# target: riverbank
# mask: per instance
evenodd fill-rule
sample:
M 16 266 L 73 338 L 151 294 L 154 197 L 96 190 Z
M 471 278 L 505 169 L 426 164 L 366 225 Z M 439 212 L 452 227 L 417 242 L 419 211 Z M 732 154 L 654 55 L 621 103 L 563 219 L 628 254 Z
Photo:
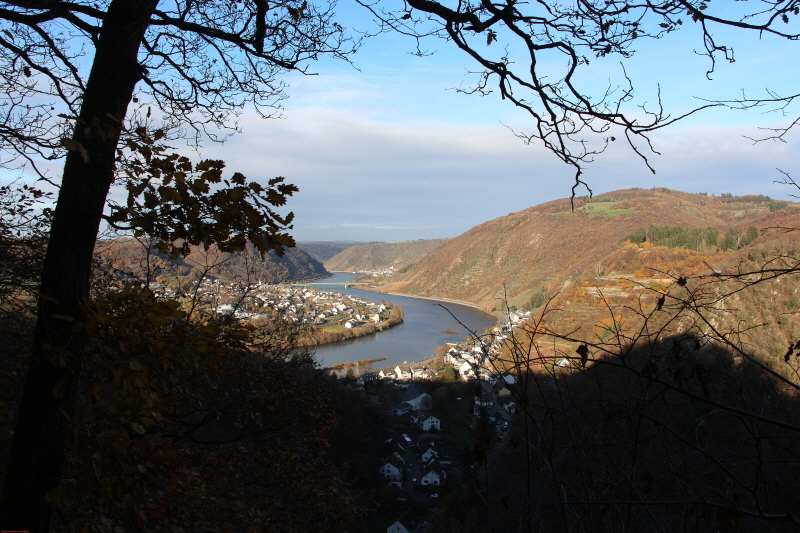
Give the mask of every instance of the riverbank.
M 451 303 L 473 308 L 481 311 L 488 315 L 494 316 L 497 321 L 498 319 L 495 314 L 488 311 L 483 307 L 472 302 L 440 297 L 428 297 L 407 293 L 384 291 L 376 290 L 379 289 L 375 287 L 369 288 L 360 287 L 354 287 L 369 292 L 373 292 L 379 294 L 383 294 L 434 301 Z M 359 283 L 355 283 L 355 285 L 359 285 Z
M 404 321 L 404 313 L 402 309 L 399 305 L 392 305 L 391 310 L 387 319 L 376 323 L 370 323 L 350 328 L 342 326 L 337 326 L 336 329 L 322 329 L 314 332 L 298 341 L 299 345 L 304 347 L 313 346 L 319 346 L 366 336 L 386 330 L 399 324 Z
M 335 284 L 345 283 L 349 285 L 355 281 L 356 273 L 340 273 L 332 280 L 329 288 L 365 300 L 380 301 L 378 294 L 385 295 L 385 300 L 401 306 L 404 312 L 403 326 L 352 340 L 327 344 L 318 348 L 317 355 L 322 367 L 331 367 L 335 364 L 373 359 L 384 354 L 387 358 L 385 365 L 389 366 L 428 359 L 440 346 L 461 342 L 473 331 L 480 333 L 497 324 L 497 318 L 471 302 L 458 302 L 453 299 L 446 301 L 401 294 L 402 288 L 397 292 L 373 290 L 369 279 L 366 285 L 354 285 L 350 288 L 333 288 Z
M 385 291 L 379 290 L 379 287 L 375 287 L 365 288 L 370 285 L 365 282 L 357 281 L 358 277 L 353 280 L 341 283 L 369 292 L 414 298 L 428 300 L 440 301 L 462 305 L 480 310 L 490 314 L 487 310 L 475 303 L 447 298 L 428 297 L 407 293 Z M 339 271 L 330 271 L 333 275 L 327 277 L 335 277 L 339 274 L 351 274 L 355 275 L 359 274 L 355 272 Z

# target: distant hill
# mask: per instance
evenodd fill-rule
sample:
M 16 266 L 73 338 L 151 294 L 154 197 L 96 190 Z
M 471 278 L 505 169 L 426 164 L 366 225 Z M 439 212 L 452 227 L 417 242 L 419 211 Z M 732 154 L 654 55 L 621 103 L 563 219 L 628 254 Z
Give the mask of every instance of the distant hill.
M 206 266 L 215 265 L 209 272 L 210 276 L 226 282 L 245 279 L 249 269 L 251 280 L 272 283 L 287 281 L 299 281 L 324 277 L 329 275 L 321 263 L 299 248 L 287 248 L 284 256 L 280 257 L 272 251 L 262 258 L 251 246 L 247 251 L 235 253 L 224 253 L 213 247 L 207 252 L 198 247 L 185 258 L 171 259 L 167 256 L 151 253 L 149 259 L 149 264 L 155 280 L 161 283 L 168 283 L 177 278 L 195 278 L 201 276 Z M 97 252 L 118 275 L 125 278 L 126 273 L 137 277 L 141 277 L 147 264 L 143 246 L 131 238 L 99 243 Z
M 658 188 L 650 190 L 633 189 L 610 192 L 594 197 L 576 199 L 574 213 L 567 199 L 553 201 L 486 222 L 445 243 L 390 280 L 381 290 L 407 293 L 432 297 L 443 297 L 474 302 L 488 309 L 498 305 L 504 294 L 512 305 L 523 306 L 538 294 L 554 294 L 577 282 L 599 275 L 612 275 L 616 267 L 610 260 L 625 237 L 654 225 L 706 229 L 706 234 L 713 233 L 711 227 L 722 235 L 732 228 L 746 232 L 751 225 L 758 229 L 769 226 L 780 225 L 780 221 L 799 212 L 797 205 L 773 200 L 764 196 L 718 197 L 672 191 Z M 684 250 L 693 254 L 711 254 L 719 251 L 716 242 L 704 242 L 701 251 Z M 326 267 L 332 270 L 340 265 L 327 262 Z
M 450 239 L 433 239 L 429 240 L 419 240 L 391 243 L 376 243 L 362 244 L 348 248 L 325 262 L 325 268 L 332 271 L 372 271 L 385 269 L 393 266 L 397 270 L 404 268 L 446 243 Z
M 296 247 L 305 252 L 313 258 L 321 263 L 323 263 L 346 249 L 364 243 L 352 242 L 337 242 L 321 241 L 319 242 L 298 242 Z

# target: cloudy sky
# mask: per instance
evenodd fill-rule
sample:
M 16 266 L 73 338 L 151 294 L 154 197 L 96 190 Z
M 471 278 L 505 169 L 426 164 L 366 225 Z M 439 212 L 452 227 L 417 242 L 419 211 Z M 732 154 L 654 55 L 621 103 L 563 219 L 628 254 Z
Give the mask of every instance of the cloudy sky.
M 494 94 L 484 97 L 464 95 L 453 89 L 471 84 L 467 73 L 478 67 L 450 43 L 434 40 L 423 44 L 433 55 L 413 57 L 414 41 L 399 35 L 383 35 L 368 39 L 351 64 L 326 59 L 309 66 L 313 76 L 292 75 L 283 79 L 289 84 L 281 120 L 263 120 L 248 111 L 240 119 L 241 132 L 222 145 L 205 145 L 202 156 L 226 160 L 229 169 L 258 180 L 282 175 L 301 189 L 287 206 L 297 215 L 293 234 L 297 240 L 395 241 L 456 236 L 482 222 L 569 194 L 574 172 L 539 145 L 525 145 L 511 131 L 529 132 L 533 121 Z M 585 170 L 584 178 L 596 193 L 631 187 L 667 187 L 691 192 L 757 194 L 789 199 L 790 190 L 773 182 L 782 177 L 777 167 L 799 178 L 798 157 L 800 126 L 783 143 L 769 142 L 755 144 L 746 138 L 763 135 L 758 128 L 788 124 L 800 111 L 798 104 L 787 114 L 709 110 L 652 135 L 653 145 L 662 154 L 650 156 L 655 175 L 621 142 L 616 142 Z M 675 116 L 698 106 L 699 98 L 733 99 L 742 95 L 763 96 L 768 88 L 783 95 L 800 92 L 800 44 L 716 31 L 720 41 L 735 45 L 735 64 L 719 63 L 711 81 L 705 78 L 710 62 L 693 51 L 703 45 L 691 23 L 660 41 L 641 42 L 634 57 L 624 65 L 638 92 L 628 111 L 636 112 L 638 105 L 653 106 L 660 90 L 665 108 Z M 591 67 L 578 80 L 584 93 L 599 97 L 607 86 L 618 87 L 623 71 L 618 58 L 591 60 Z M 374 30 L 367 11 L 350 0 L 339 2 L 342 25 L 364 31 Z M 488 52 L 504 52 L 503 35 Z
M 467 57 L 443 41 L 426 44 L 435 54 L 422 58 L 410 55 L 415 43 L 398 35 L 369 38 L 354 59 L 356 69 L 342 62 L 324 61 L 313 66 L 316 76 L 291 76 L 283 119 L 264 121 L 246 113 L 241 120 L 242 133 L 221 146 L 207 148 L 205 154 L 226 159 L 231 170 L 241 171 L 251 178 L 282 175 L 301 189 L 288 206 L 296 213 L 295 236 L 300 241 L 319 240 L 395 241 L 456 236 L 482 222 L 550 200 L 569 196 L 573 171 L 538 145 L 525 145 L 510 130 L 524 131 L 531 126 L 530 119 L 493 94 L 484 98 L 457 93 L 453 88 L 470 83 L 466 73 L 476 68 Z M 710 110 L 653 135 L 654 147 L 662 154 L 651 157 L 655 176 L 619 141 L 587 168 L 585 178 L 596 193 L 631 187 L 661 186 L 692 192 L 748 194 L 759 193 L 786 199 L 791 191 L 772 182 L 782 177 L 776 168 L 800 175 L 797 158 L 800 130 L 789 136 L 787 143 L 754 143 L 746 138 L 761 135 L 757 127 L 786 124 L 791 118 L 757 110 L 749 113 Z M 798 88 L 798 46 L 767 39 L 734 37 L 736 64 L 718 63 L 712 82 L 705 78 L 709 61 L 693 53 L 701 44 L 691 28 L 654 43 L 645 44 L 625 67 L 638 89 L 636 104 L 653 104 L 660 88 L 666 108 L 677 115 L 698 104 L 700 98 L 736 98 L 745 89 L 748 95 L 762 95 L 767 88 L 786 94 Z M 619 59 L 592 62 L 593 69 L 582 78 L 586 92 L 601 91 L 621 76 Z M 356 6 L 341 4 L 343 18 L 366 30 L 370 20 Z

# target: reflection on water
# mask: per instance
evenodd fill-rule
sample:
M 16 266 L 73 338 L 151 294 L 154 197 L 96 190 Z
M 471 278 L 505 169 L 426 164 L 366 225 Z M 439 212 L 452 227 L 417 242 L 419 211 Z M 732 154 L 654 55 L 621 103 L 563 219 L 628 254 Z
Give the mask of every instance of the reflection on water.
M 318 347 L 315 355 L 324 368 L 339 363 L 387 357 L 386 361 L 375 364 L 377 369 L 402 363 L 422 360 L 432 355 L 436 347 L 451 342 L 458 342 L 466 339 L 470 331 L 479 333 L 496 323 L 493 316 L 471 307 L 439 301 L 375 293 L 343 286 L 342 282 L 353 280 L 357 275 L 339 272 L 336 276 L 313 284 L 313 288 L 319 290 L 331 290 L 377 302 L 383 300 L 392 302 L 402 307 L 405 319 L 403 323 L 387 330 L 370 335 Z M 453 315 L 467 327 L 469 331 L 456 320 Z

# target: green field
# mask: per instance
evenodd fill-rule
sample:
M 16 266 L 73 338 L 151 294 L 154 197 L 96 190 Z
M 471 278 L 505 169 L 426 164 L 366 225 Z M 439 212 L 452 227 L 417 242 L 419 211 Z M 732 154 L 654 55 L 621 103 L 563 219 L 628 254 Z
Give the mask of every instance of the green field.
M 616 202 L 598 202 L 596 203 L 592 203 L 586 204 L 576 210 L 585 212 L 591 215 L 600 216 L 614 216 L 624 214 L 631 214 L 635 213 L 635 208 L 621 209 L 615 209 L 613 208 Z

